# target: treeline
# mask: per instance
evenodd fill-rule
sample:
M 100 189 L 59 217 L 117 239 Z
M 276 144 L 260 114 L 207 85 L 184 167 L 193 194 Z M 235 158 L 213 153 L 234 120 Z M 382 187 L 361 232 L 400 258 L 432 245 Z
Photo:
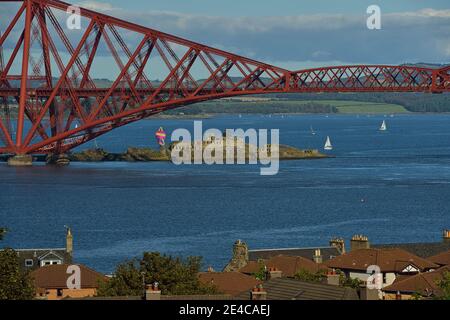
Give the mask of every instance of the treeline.
M 326 100 L 345 100 L 380 103 L 397 104 L 402 106 L 410 112 L 450 112 L 450 94 L 446 93 L 439 94 L 421 93 L 325 93 L 323 94 L 277 94 L 266 97 L 293 100 L 311 100 L 315 101 Z
M 202 103 L 191 105 L 174 110 L 166 111 L 165 114 L 178 114 L 182 112 L 187 115 L 193 115 L 213 113 L 250 114 L 258 113 L 259 114 L 288 113 L 337 113 L 338 109 L 334 106 L 320 102 L 292 103 L 292 101 L 274 101 L 242 102 L 221 101 Z

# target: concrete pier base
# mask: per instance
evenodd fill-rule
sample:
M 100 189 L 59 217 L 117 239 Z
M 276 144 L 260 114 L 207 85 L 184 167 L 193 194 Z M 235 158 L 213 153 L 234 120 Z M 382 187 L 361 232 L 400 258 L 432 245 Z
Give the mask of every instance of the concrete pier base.
M 66 154 L 52 154 L 47 156 L 46 161 L 47 165 L 68 166 L 70 163 L 70 159 L 68 155 Z
M 8 165 L 17 167 L 20 166 L 32 166 L 33 159 L 31 155 L 16 155 L 14 156 L 9 158 L 8 161 Z

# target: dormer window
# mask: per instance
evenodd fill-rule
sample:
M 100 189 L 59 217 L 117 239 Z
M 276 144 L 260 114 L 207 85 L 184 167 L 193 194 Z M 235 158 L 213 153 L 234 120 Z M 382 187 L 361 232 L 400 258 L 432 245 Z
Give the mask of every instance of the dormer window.
M 62 261 L 60 260 L 42 260 L 41 262 L 41 266 L 57 265 L 62 264 Z
M 33 259 L 26 259 L 25 262 L 25 267 L 33 267 L 34 263 Z

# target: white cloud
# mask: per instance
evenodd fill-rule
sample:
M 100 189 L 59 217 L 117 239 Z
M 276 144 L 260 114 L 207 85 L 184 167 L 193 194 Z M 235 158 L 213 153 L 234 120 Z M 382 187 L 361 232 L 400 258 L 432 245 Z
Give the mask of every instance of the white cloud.
M 88 0 L 87 1 L 83 1 L 78 3 L 79 6 L 84 8 L 96 11 L 111 12 L 109 11 L 119 10 L 119 11 L 123 9 L 113 7 L 111 4 L 107 3 L 100 2 Z

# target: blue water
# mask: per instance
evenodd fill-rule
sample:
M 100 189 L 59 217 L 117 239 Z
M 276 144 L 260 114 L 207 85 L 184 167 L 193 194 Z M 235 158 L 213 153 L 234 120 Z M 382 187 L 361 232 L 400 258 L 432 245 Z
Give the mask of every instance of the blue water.
M 233 115 L 204 120 L 204 128 L 280 128 L 281 143 L 304 148 L 321 148 L 327 135 L 331 137 L 336 158 L 310 161 L 281 161 L 279 174 L 275 176 L 259 176 L 259 166 L 176 166 L 170 163 L 75 163 L 63 168 L 39 165 L 29 168 L 12 168 L 0 163 L 0 226 L 7 226 L 10 231 L 0 245 L 19 248 L 64 246 L 64 225 L 71 225 L 75 239 L 75 260 L 104 272 L 111 272 L 118 262 L 141 255 L 142 251 L 159 251 L 174 255 L 200 255 L 204 257 L 204 265 L 221 269 L 230 258 L 233 241 L 243 239 L 253 248 L 311 246 L 326 245 L 331 236 L 349 237 L 355 233 L 367 234 L 372 242 L 440 241 L 441 229 L 450 227 L 450 115 L 398 115 L 394 117 L 343 115 L 262 116 L 258 115 Z M 154 132 L 163 125 L 167 132 L 179 127 L 192 129 L 192 120 L 146 120 L 116 130 L 98 139 L 99 146 L 111 151 L 124 151 L 128 145 L 156 147 Z M 377 129 L 384 118 L 390 131 L 381 134 Z M 318 133 L 315 137 L 309 133 L 311 124 Z

